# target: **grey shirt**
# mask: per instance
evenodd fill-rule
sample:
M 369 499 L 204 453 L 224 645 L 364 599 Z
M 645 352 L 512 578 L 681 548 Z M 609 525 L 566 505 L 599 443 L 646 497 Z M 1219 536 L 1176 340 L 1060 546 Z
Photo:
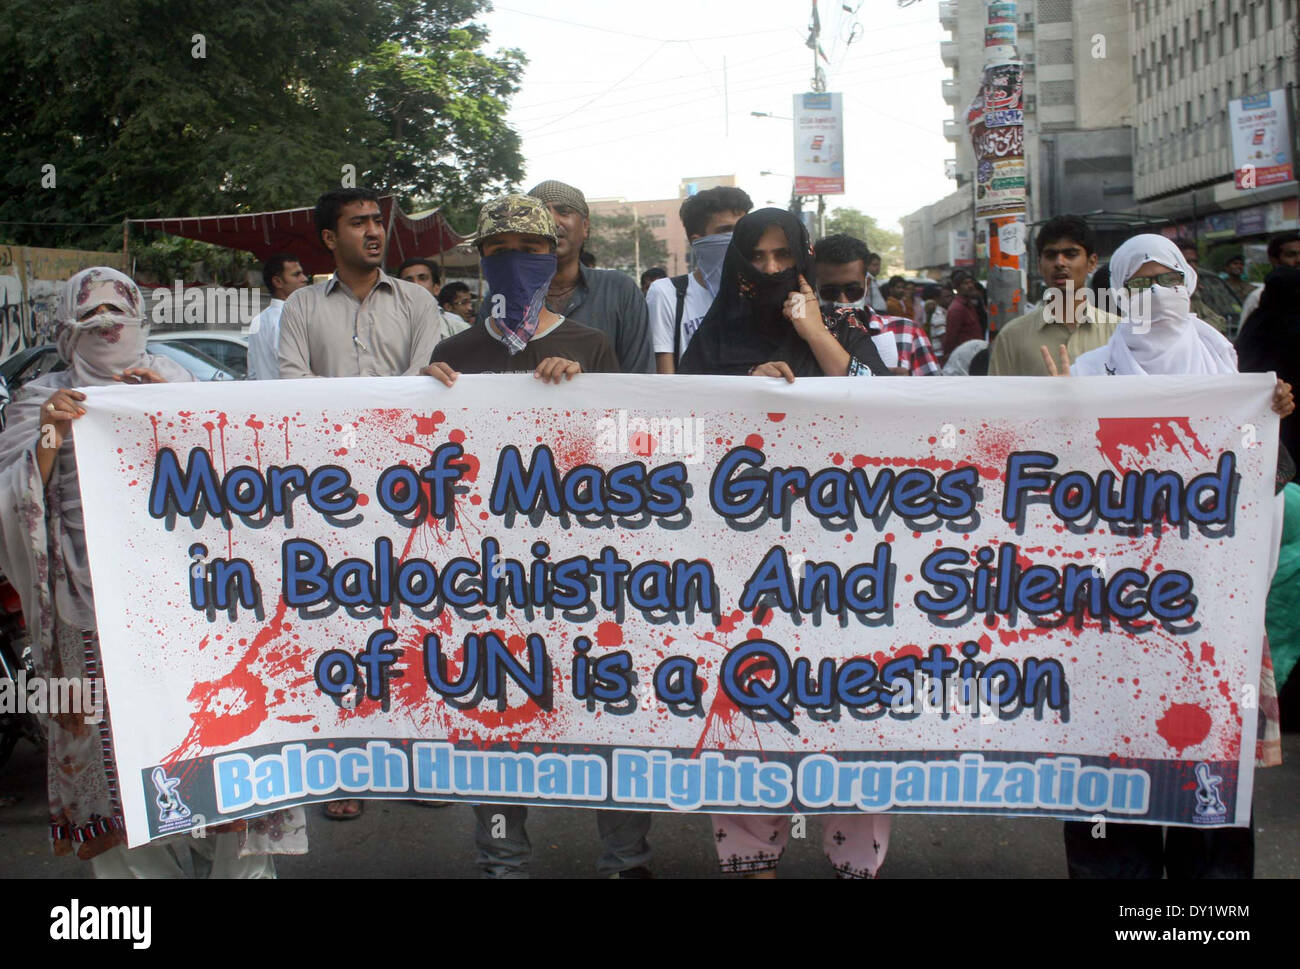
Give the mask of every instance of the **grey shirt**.
M 564 308 L 552 307 L 558 314 L 605 334 L 617 356 L 623 373 L 656 373 L 651 346 L 647 302 L 635 280 L 618 270 L 601 270 L 580 266 L 580 278 L 568 303 Z M 490 295 L 481 301 L 478 317 L 480 324 L 486 319 L 491 303 Z
M 381 271 L 377 282 L 363 301 L 358 301 L 354 293 L 334 275 L 328 281 L 296 290 L 285 303 L 281 317 L 278 353 L 281 378 L 414 375 L 431 361 L 433 349 L 448 333 L 435 299 L 422 287 L 393 277 Z

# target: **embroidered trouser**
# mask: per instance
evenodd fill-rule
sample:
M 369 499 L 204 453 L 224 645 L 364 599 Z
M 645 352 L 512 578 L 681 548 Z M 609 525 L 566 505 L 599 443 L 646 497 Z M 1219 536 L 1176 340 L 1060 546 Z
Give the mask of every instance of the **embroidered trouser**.
M 722 871 L 728 873 L 751 873 L 775 869 L 789 841 L 792 817 L 783 815 L 711 815 L 717 852 Z M 875 878 L 882 865 L 888 848 L 891 819 L 886 815 L 860 813 L 825 815 L 821 817 L 824 852 L 838 875 L 845 878 Z

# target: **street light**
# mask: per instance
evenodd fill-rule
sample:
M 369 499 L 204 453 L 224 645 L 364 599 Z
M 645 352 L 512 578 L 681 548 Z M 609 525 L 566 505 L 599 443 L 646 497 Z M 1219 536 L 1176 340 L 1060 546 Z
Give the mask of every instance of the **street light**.
M 763 118 L 768 118 L 786 121 L 793 121 L 792 117 L 779 116 L 768 112 L 750 111 L 751 116 Z

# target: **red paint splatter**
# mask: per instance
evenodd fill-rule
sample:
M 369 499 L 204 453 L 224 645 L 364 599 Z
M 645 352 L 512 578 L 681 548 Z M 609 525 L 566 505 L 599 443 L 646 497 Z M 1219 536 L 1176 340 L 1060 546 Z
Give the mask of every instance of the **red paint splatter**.
M 416 416 L 415 428 L 417 434 L 426 435 L 435 435 L 440 424 L 446 421 L 446 415 L 441 411 L 436 411 L 428 417 Z
M 1208 736 L 1212 723 L 1210 716 L 1202 707 L 1194 704 L 1172 704 L 1157 724 L 1157 729 L 1161 737 L 1179 753 L 1202 742 Z
M 1099 418 L 1096 436 L 1100 452 L 1117 471 L 1142 470 L 1152 469 L 1147 459 L 1158 456 L 1168 456 L 1180 452 L 1191 461 L 1193 450 L 1210 460 L 1211 453 L 1202 445 L 1186 417 L 1168 417 L 1164 418 Z
M 190 716 L 192 726 L 181 744 L 163 759 L 163 763 L 169 766 L 188 756 L 195 756 L 203 750 L 226 747 L 251 734 L 267 719 L 267 688 L 262 676 L 251 671 L 251 667 L 263 648 L 290 628 L 283 622 L 288 606 L 281 597 L 275 615 L 253 639 L 239 662 L 231 672 L 214 681 L 196 683 L 186 698 L 198 707 Z M 215 710 L 211 707 L 225 691 L 230 691 L 233 699 L 225 709 Z
M 596 639 L 597 644 L 604 647 L 623 645 L 623 631 L 620 624 L 610 621 L 600 623 L 597 630 Z
M 759 434 L 751 434 L 746 437 L 745 443 L 748 447 L 761 450 L 764 446 L 764 440 Z

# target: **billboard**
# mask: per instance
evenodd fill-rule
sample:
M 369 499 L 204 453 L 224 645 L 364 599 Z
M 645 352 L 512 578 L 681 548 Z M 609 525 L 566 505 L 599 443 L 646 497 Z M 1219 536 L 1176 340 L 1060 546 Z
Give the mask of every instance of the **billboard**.
M 1284 183 L 1294 179 L 1291 134 L 1288 119 L 1286 91 L 1280 89 L 1229 101 L 1229 128 L 1232 142 L 1235 185 L 1240 191 Z
M 794 169 L 795 181 L 794 194 L 803 196 L 845 194 L 842 94 L 824 92 L 794 95 Z

